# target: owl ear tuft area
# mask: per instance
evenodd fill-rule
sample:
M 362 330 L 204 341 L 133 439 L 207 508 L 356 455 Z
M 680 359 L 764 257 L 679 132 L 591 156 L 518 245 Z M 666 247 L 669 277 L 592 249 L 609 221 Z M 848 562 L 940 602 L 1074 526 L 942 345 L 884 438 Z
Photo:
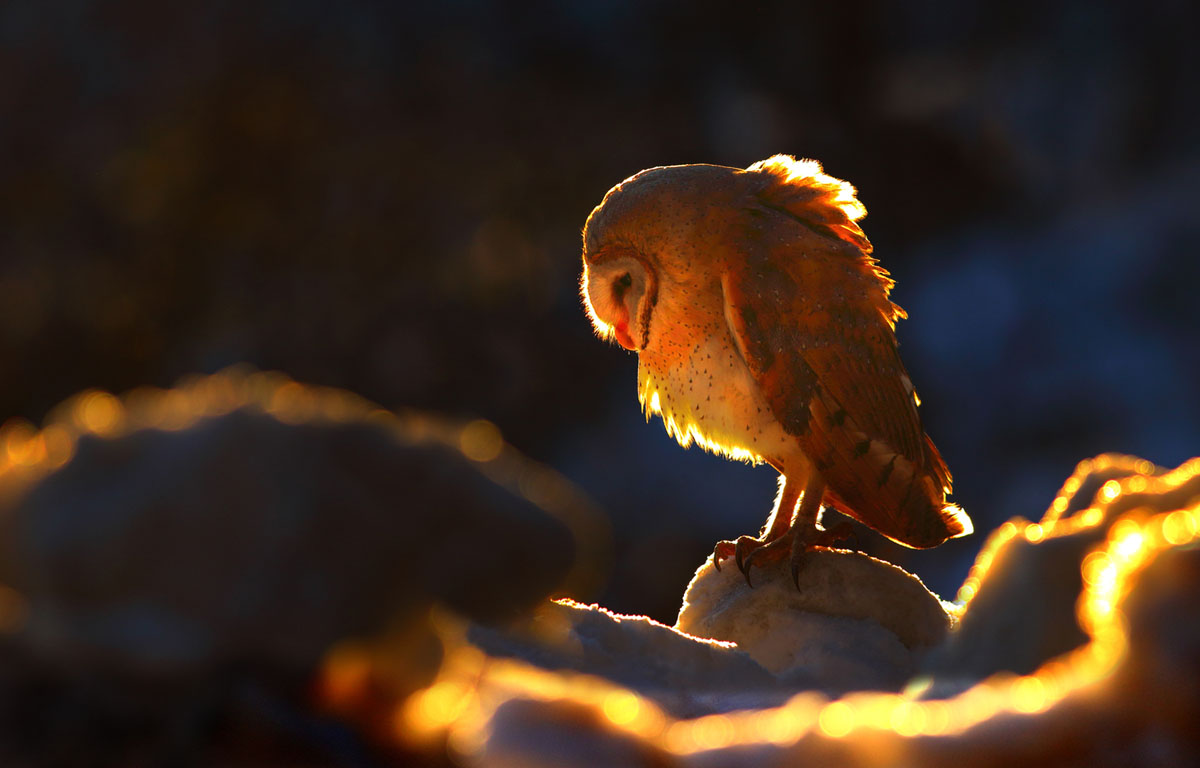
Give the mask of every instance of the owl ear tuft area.
M 809 159 L 797 159 L 788 155 L 779 154 L 749 166 L 745 171 L 760 175 L 765 183 L 756 194 L 765 205 L 785 213 L 814 229 L 826 231 L 838 238 L 850 243 L 867 255 L 871 254 L 873 247 L 857 223 L 866 215 L 866 209 L 857 198 L 855 188 L 848 182 L 826 175 L 818 161 Z

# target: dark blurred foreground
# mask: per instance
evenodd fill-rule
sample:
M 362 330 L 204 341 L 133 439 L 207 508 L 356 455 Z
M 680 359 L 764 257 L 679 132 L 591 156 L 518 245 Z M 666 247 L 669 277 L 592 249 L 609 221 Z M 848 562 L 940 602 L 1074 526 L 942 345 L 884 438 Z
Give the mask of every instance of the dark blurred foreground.
M 371 744 L 325 710 L 337 698 L 313 686 L 323 663 L 351 643 L 370 643 L 386 659 L 388 695 L 398 700 L 431 682 L 442 660 L 442 645 L 429 621 L 435 609 L 485 623 L 503 623 L 525 614 L 552 592 L 568 595 L 589 588 L 603 531 L 591 530 L 598 518 L 564 480 L 506 447 L 489 424 L 457 427 L 417 414 L 395 417 L 348 393 L 303 387 L 276 375 L 230 371 L 172 391 L 139 390 L 123 400 L 92 391 L 64 404 L 53 424 L 40 433 L 0 432 L 0 761 L 8 765 L 246 764 L 381 765 L 404 759 L 403 749 L 374 756 Z
M 985 531 L 1011 515 L 1041 508 L 1078 458 L 1116 449 L 1172 466 L 1198 451 L 1200 358 L 1192 294 L 1197 282 L 1200 111 L 1194 108 L 1200 53 L 1191 38 L 1200 21 L 1195 3 L 1007 2 L 687 3 L 625 0 L 564 3 L 467 0 L 420 6 L 361 2 L 156 3 L 145 0 L 6 0 L 0 13 L 0 414 L 38 421 L 60 399 L 89 386 L 117 391 L 243 361 L 358 392 L 391 408 L 418 407 L 493 420 L 515 445 L 564 472 L 601 502 L 612 517 L 617 547 L 605 604 L 670 621 L 686 580 L 717 540 L 756 530 L 766 516 L 774 474 L 683 451 L 637 413 L 633 357 L 594 341 L 576 295 L 580 225 L 607 188 L 644 167 L 689 161 L 745 166 L 778 151 L 820 158 L 832 175 L 852 180 L 871 214 L 864 224 L 911 317 L 898 331 L 929 429 L 957 478 L 956 499 Z M 914 570 L 943 595 L 959 584 L 979 542 L 968 539 L 914 555 L 864 534 L 863 545 Z

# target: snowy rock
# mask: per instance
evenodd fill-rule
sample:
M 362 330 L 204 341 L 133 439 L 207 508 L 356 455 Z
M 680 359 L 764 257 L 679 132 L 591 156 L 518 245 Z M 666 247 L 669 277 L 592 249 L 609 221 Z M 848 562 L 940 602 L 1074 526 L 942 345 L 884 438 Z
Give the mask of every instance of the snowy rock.
M 525 629 L 474 627 L 467 639 L 491 656 L 516 658 L 544 669 L 581 671 L 629 687 L 678 717 L 776 705 L 798 691 L 898 690 L 911 676 L 921 654 L 944 638 L 950 621 L 940 602 L 913 576 L 892 565 L 854 552 L 814 551 L 801 575 L 798 591 L 782 565 L 756 572 L 761 583 L 751 589 L 736 569 L 716 570 L 707 562 L 689 585 L 677 625 L 672 629 L 642 616 L 620 616 L 597 606 L 562 603 L 545 605 Z
M 799 590 L 791 580 L 788 564 L 782 561 L 753 571 L 756 584 L 752 589 L 735 566 L 717 571 L 708 560 L 698 571 L 686 590 L 676 628 L 689 634 L 732 642 L 771 672 L 799 687 L 835 692 L 866 689 L 898 690 L 914 671 L 921 654 L 941 642 L 951 622 L 940 601 L 916 577 L 891 564 L 854 552 L 828 550 L 811 552 L 799 574 Z
M 518 658 L 545 669 L 578 671 L 603 677 L 637 691 L 676 716 L 694 716 L 735 709 L 781 704 L 796 688 L 780 680 L 733 645 L 694 637 L 645 617 L 614 614 L 598 606 L 561 602 L 548 604 L 538 611 L 533 622 L 522 631 L 474 626 L 467 639 L 492 656 Z

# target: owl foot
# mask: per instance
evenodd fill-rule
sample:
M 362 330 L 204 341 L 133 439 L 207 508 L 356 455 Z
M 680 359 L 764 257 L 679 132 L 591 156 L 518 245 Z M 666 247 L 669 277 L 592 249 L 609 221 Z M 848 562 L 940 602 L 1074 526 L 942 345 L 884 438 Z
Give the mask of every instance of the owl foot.
M 798 576 L 803 567 L 806 552 L 815 548 L 829 548 L 854 536 L 853 528 L 845 521 L 828 530 L 813 526 L 798 537 L 795 526 L 781 536 L 769 541 L 749 536 L 741 536 L 735 541 L 721 541 L 714 547 L 713 558 L 714 567 L 719 571 L 721 560 L 733 556 L 736 564 L 744 575 L 749 586 L 753 587 L 750 571 L 753 566 L 776 562 L 787 556 L 790 560 L 792 579 L 798 586 Z
M 792 550 L 791 543 L 793 537 L 791 529 L 782 536 L 770 541 L 764 541 L 747 536 L 740 537 L 737 542 L 735 556 L 735 560 L 739 568 L 743 573 L 749 586 L 753 587 L 750 575 L 751 567 L 756 563 L 760 564 L 774 562 L 782 559 Z
M 795 527 L 787 533 L 791 543 L 790 564 L 790 570 L 793 582 L 799 591 L 800 587 L 798 577 L 804 565 L 807 553 L 812 549 L 821 548 L 833 548 L 836 544 L 856 537 L 851 525 L 844 520 L 829 529 L 825 529 L 816 527 L 808 528 L 802 536 L 794 532 Z
M 722 540 L 715 545 L 712 556 L 713 566 L 719 573 L 721 569 L 721 561 L 731 556 L 735 553 L 735 542 Z
M 752 585 L 749 574 L 749 569 L 753 563 L 762 563 L 778 561 L 790 552 L 790 531 L 773 540 L 745 535 L 740 537 L 735 541 L 721 541 L 716 544 L 712 557 L 715 568 L 719 571 L 721 561 L 732 555 L 738 567 L 746 577 L 748 584 Z

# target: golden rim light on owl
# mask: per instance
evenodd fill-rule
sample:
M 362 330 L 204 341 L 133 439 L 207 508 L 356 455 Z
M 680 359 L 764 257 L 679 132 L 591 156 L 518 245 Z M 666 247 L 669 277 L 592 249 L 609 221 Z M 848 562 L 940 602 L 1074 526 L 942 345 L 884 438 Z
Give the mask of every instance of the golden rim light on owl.
M 833 508 L 907 547 L 926 548 L 972 531 L 968 516 L 945 499 L 951 488 L 951 474 L 921 424 L 913 385 L 898 355 L 893 327 L 905 313 L 888 298 L 893 282 L 873 256 L 873 247 L 857 223 L 866 213 L 851 184 L 824 174 L 818 162 L 778 155 L 741 170 L 717 165 L 664 166 L 640 172 L 611 189 L 585 222 L 581 294 L 597 334 L 639 354 L 638 396 L 647 414 L 659 413 L 668 432 L 684 447 L 694 442 L 720 455 L 770 463 L 783 477 L 776 507 L 759 537 L 744 536 L 716 547 L 713 560 L 732 555 L 748 577 L 751 564 L 790 555 L 794 577 L 807 549 L 835 542 L 820 525 L 822 504 Z

